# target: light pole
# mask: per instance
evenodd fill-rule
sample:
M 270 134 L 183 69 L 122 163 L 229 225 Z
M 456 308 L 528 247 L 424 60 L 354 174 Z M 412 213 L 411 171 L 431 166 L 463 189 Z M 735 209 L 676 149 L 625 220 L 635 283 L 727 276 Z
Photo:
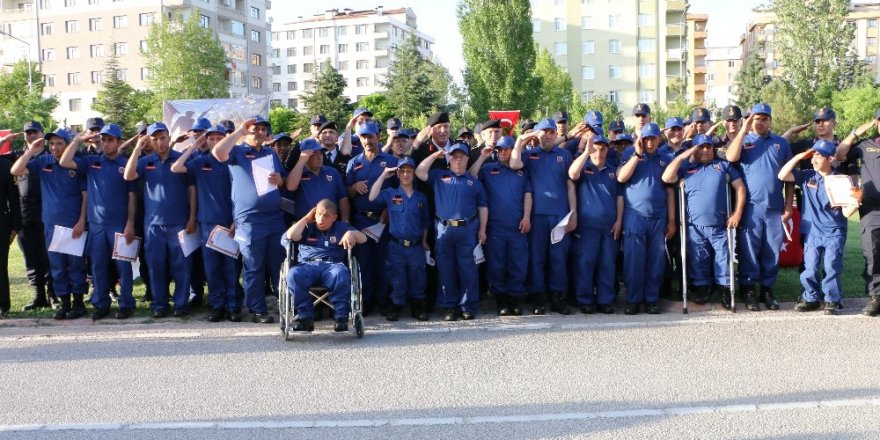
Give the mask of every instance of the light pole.
M 0 30 L 0 35 L 4 35 L 21 43 L 27 47 L 28 56 L 27 54 L 28 70 L 28 82 L 29 92 L 33 92 L 33 79 L 32 74 L 31 55 L 31 48 L 30 43 L 16 37 L 4 31 Z

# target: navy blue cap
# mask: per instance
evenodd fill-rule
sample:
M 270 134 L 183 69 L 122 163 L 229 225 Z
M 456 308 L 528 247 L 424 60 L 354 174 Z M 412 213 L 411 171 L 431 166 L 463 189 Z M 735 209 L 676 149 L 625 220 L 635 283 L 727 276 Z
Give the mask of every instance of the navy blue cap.
M 314 138 L 307 138 L 301 141 L 299 145 L 300 151 L 317 151 L 322 148 L 321 144 Z
M 722 115 L 725 120 L 738 120 L 742 118 L 742 113 L 741 108 L 735 105 L 727 105 L 722 111 Z
M 370 117 L 372 117 L 373 113 L 368 110 L 368 109 L 364 107 L 360 107 L 356 109 L 355 109 L 353 113 L 353 117 L 357 117 L 363 114 L 365 114 Z
M 162 131 L 164 131 L 169 132 L 168 128 L 164 123 L 160 122 L 156 122 L 152 124 L 150 124 L 147 128 L 147 135 L 151 136 L 157 132 Z
M 691 115 L 687 115 L 683 121 L 684 126 L 686 127 L 690 125 L 693 122 L 691 118 Z
M 408 134 L 411 139 L 413 139 L 417 138 L 418 134 L 418 131 L 415 129 L 411 128 L 408 128 L 404 129 Z
M 415 168 L 416 165 L 414 160 L 410 157 L 406 156 L 398 160 L 397 167 L 398 168 L 402 168 L 400 167 L 408 166 L 414 168 Z
M 209 129 L 213 126 L 210 121 L 206 118 L 198 118 L 195 123 L 191 128 L 191 130 L 196 131 L 205 131 Z
M 538 123 L 530 119 L 526 119 L 520 123 L 520 130 L 523 131 L 531 129 L 533 129 L 537 124 Z
M 292 142 L 293 139 L 286 133 L 277 133 L 273 138 L 273 143 L 278 141 L 282 139 L 285 139 L 291 142 Z
M 322 123 L 318 129 L 318 133 L 320 133 L 327 129 L 331 129 L 338 132 L 338 127 L 335 121 L 326 121 Z
M 400 119 L 396 118 L 391 118 L 387 120 L 386 124 L 386 128 L 389 129 L 400 129 L 402 125 Z
M 825 120 L 836 119 L 836 114 L 831 108 L 823 107 L 819 109 L 814 113 L 814 121 L 819 120 Z
M 225 135 L 229 133 L 227 133 L 227 128 L 219 124 L 206 130 L 205 135 L 206 136 L 207 136 L 213 133 L 217 133 Z
M 832 142 L 825 140 L 820 139 L 816 141 L 812 147 L 812 150 L 818 154 L 825 157 L 833 157 L 836 152 L 836 146 Z
M 496 143 L 495 147 L 498 148 L 513 148 L 515 143 L 514 139 L 512 137 L 508 136 L 502 136 Z
M 664 128 L 666 129 L 670 129 L 674 127 L 683 128 L 684 124 L 682 118 L 678 117 L 671 117 L 667 119 L 666 119 Z
M 118 139 L 122 138 L 122 132 L 121 128 L 117 125 L 112 123 L 106 125 L 101 129 L 100 134 L 103 135 L 109 135 L 117 138 Z
M 631 143 L 633 143 L 634 142 L 631 134 L 627 133 L 623 133 L 616 136 L 614 140 L 610 142 L 615 143 L 627 141 Z
M 491 120 L 486 121 L 481 124 L 480 125 L 480 131 L 485 130 L 489 128 L 501 128 L 501 120 L 493 119 L 489 119 Z
M 91 118 L 87 119 L 86 125 L 86 129 L 90 130 L 95 128 L 100 129 L 104 127 L 105 123 L 102 118 L 98 117 L 93 117 L 95 118 Z
M 378 135 L 379 131 L 379 128 L 377 124 L 370 122 L 366 122 L 358 127 L 357 132 L 358 136 L 363 135 Z
M 625 130 L 625 126 L 623 121 L 618 120 L 614 120 L 609 123 L 609 128 L 608 126 L 609 131 L 613 132 L 616 131 Z
M 261 115 L 256 115 L 250 118 L 254 120 L 254 125 L 265 125 L 270 131 L 271 129 L 271 125 L 269 121 L 264 117 Z
M 610 143 L 609 142 L 604 136 L 600 135 L 595 135 L 593 139 L 593 144 L 600 143 L 605 144 L 606 146 Z
M 569 116 L 567 112 L 563 111 L 557 111 L 553 116 L 553 120 L 556 122 L 568 122 L 569 118 Z
M 646 124 L 642 127 L 641 132 L 641 137 L 660 137 L 660 130 L 659 126 L 655 123 L 651 122 L 651 123 Z
M 699 146 L 708 144 L 710 145 L 714 145 L 713 140 L 709 135 L 703 134 L 697 134 L 693 139 L 693 145 L 695 146 Z
M 751 114 L 765 114 L 772 117 L 772 111 L 770 105 L 765 103 L 756 103 L 751 109 Z
M 711 117 L 710 112 L 706 108 L 698 107 L 693 110 L 691 114 L 691 118 L 693 122 L 711 122 Z
M 42 124 L 37 121 L 33 120 L 25 123 L 23 127 L 23 131 L 25 132 L 32 131 L 42 131 L 44 130 Z
M 587 113 L 584 117 L 584 122 L 591 126 L 601 126 L 604 122 L 602 113 L 594 110 Z
M 604 131 L 601 126 L 591 126 L 591 128 L 595 135 L 604 136 Z
M 409 138 L 410 136 L 410 131 L 407 129 L 401 128 L 395 133 L 393 137 L 394 139 L 401 138 Z
M 436 112 L 428 119 L 427 124 L 429 126 L 433 126 L 442 123 L 450 123 L 449 114 L 446 112 Z
M 462 141 L 456 141 L 446 148 L 446 153 L 451 156 L 455 151 L 461 151 L 468 155 L 470 148 L 468 144 Z
M 542 119 L 534 128 L 534 130 L 540 131 L 541 130 L 556 130 L 556 125 L 554 120 L 552 119 Z
M 310 121 L 310 125 L 320 125 L 328 121 L 324 114 L 319 114 L 311 117 Z
M 47 141 L 49 141 L 51 137 L 56 136 L 61 138 L 66 142 L 64 143 L 69 143 L 71 139 L 71 135 L 69 131 L 63 128 L 59 128 L 52 132 L 46 133 L 43 138 Z
M 226 131 L 226 135 L 227 134 L 234 132 L 236 128 L 234 122 L 230 120 L 223 120 L 218 123 L 218 127 L 219 126 L 223 127 Z
M 647 104 L 643 103 L 639 103 L 633 107 L 633 111 L 632 112 L 634 116 L 637 115 L 650 115 L 651 111 L 649 106 Z

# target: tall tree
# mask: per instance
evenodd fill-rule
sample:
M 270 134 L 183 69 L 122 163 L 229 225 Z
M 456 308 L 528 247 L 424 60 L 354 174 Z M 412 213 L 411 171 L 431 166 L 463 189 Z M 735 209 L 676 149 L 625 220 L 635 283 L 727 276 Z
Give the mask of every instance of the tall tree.
M 609 100 L 607 96 L 603 95 L 596 95 L 585 101 L 581 100 L 580 96 L 573 96 L 573 104 L 570 116 L 572 120 L 579 121 L 590 111 L 598 111 L 603 115 L 604 125 L 606 129 L 611 120 L 615 120 L 622 119 L 622 114 L 617 105 Z
M 313 73 L 312 88 L 300 96 L 307 108 L 309 114 L 323 114 L 330 120 L 334 120 L 342 127 L 349 121 L 352 109 L 348 98 L 344 93 L 347 83 L 346 79 L 334 68 L 330 60 L 326 59 Z
M 408 119 L 401 117 L 396 107 L 391 103 L 387 94 L 382 92 L 378 92 L 364 97 L 357 102 L 356 107 L 364 107 L 369 109 L 373 115 L 374 119 L 384 122 L 393 117 L 398 117 L 405 126 L 409 126 L 410 122 Z
M 397 112 L 396 116 L 403 120 L 409 120 L 445 106 L 447 99 L 448 86 L 450 77 L 445 68 L 423 57 L 419 50 L 419 40 L 414 34 L 410 34 L 394 51 L 385 81 L 381 84 L 387 89 L 386 95 L 388 102 Z
M 535 110 L 540 82 L 534 74 L 535 52 L 529 0 L 459 0 L 457 7 L 459 30 L 463 39 L 463 53 L 466 66 L 463 74 L 464 83 L 471 98 L 470 104 L 478 118 L 485 118 L 489 110 L 518 109 L 523 117 L 531 116 Z
M 555 112 L 561 110 L 571 110 L 573 86 L 571 77 L 567 71 L 558 66 L 550 53 L 547 49 L 539 49 L 536 47 L 538 54 L 535 67 L 534 74 L 540 81 L 540 85 L 536 109 L 538 113 L 545 115 L 551 115 Z
M 837 133 L 841 138 L 857 127 L 874 118 L 877 105 L 880 103 L 880 88 L 868 84 L 857 87 L 854 87 L 834 92 L 832 99 L 832 106 L 837 114 Z
M 764 58 L 759 47 L 758 50 L 753 51 L 741 67 L 735 78 L 735 82 L 737 89 L 737 95 L 736 104 L 743 109 L 747 108 L 760 101 L 762 89 L 772 80 L 766 71 Z
M 798 92 L 795 88 L 784 79 L 778 78 L 769 83 L 762 91 L 762 95 L 760 101 L 768 103 L 771 107 L 772 111 L 772 123 L 771 130 L 778 133 L 783 133 L 789 128 L 811 120 L 812 111 L 812 107 L 809 103 L 805 102 L 806 97 Z
M 20 130 L 24 123 L 30 120 L 39 120 L 47 129 L 55 125 L 52 120 L 51 113 L 58 105 L 58 99 L 53 95 L 44 98 L 43 92 L 45 87 L 44 76 L 37 70 L 35 65 L 31 67 L 31 77 L 32 91 L 28 85 L 29 78 L 28 69 L 28 63 L 23 60 L 16 63 L 8 73 L 0 74 L 0 127 Z
M 229 96 L 228 84 L 225 78 L 228 58 L 213 30 L 204 28 L 199 25 L 199 10 L 195 10 L 186 20 L 179 13 L 170 20 L 157 20 L 151 26 L 144 55 L 146 66 L 150 73 L 149 86 L 154 92 L 159 103 L 163 100 L 178 99 L 194 99 L 225 98 Z
M 103 74 L 103 87 L 97 93 L 96 101 L 92 105 L 92 109 L 98 112 L 107 120 L 120 126 L 126 134 L 133 132 L 136 123 L 141 120 L 143 115 L 139 116 L 135 113 L 136 103 L 134 99 L 135 89 L 122 78 L 117 55 L 114 51 L 105 63 Z

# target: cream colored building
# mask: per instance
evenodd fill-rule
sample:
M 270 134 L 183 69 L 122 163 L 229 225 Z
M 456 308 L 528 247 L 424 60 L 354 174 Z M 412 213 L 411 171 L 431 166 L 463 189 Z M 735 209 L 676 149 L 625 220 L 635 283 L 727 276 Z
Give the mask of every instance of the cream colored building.
M 384 90 L 383 83 L 392 59 L 394 47 L 402 43 L 407 36 L 415 34 L 419 41 L 420 52 L 426 58 L 431 59 L 434 39 L 416 29 L 416 15 L 411 8 L 386 9 L 380 6 L 372 9 L 360 10 L 344 10 L 330 9 L 319 15 L 299 18 L 289 23 L 274 23 L 271 44 L 272 102 L 303 111 L 307 110 L 299 96 L 312 89 L 314 71 L 328 58 L 347 82 L 345 93 L 351 102 L 355 102 L 368 95 Z
M 686 101 L 695 105 L 706 105 L 707 77 L 707 52 L 706 41 L 708 34 L 708 15 L 700 14 L 687 14 L 688 29 L 687 38 L 687 72 Z
M 706 90 L 704 102 L 706 106 L 722 108 L 727 105 L 733 104 L 737 96 L 736 91 L 735 78 L 740 69 L 742 64 L 740 47 L 736 46 L 728 47 L 707 47 L 708 53 L 705 58 L 706 70 Z
M 595 95 L 604 95 L 617 104 L 626 117 L 634 104 L 642 102 L 654 105 L 674 100 L 679 90 L 666 90 L 670 80 L 686 81 L 687 61 L 687 24 L 686 19 L 687 1 L 665 0 L 644 0 L 623 2 L 599 0 L 532 0 L 533 35 L 539 46 L 548 49 L 558 64 L 568 71 L 585 100 Z
M 141 51 L 145 46 L 150 24 L 154 21 L 168 18 L 179 12 L 186 18 L 197 12 L 202 26 L 215 30 L 220 41 L 230 58 L 226 75 L 232 97 L 269 93 L 268 48 L 269 33 L 266 14 L 271 5 L 270 0 L 38 0 L 39 11 L 34 10 L 32 0 L 0 0 L 2 5 L 0 16 L 0 29 L 30 43 L 30 56 L 34 61 L 39 60 L 47 83 L 45 93 L 57 95 L 60 103 L 52 116 L 61 126 L 81 127 L 87 118 L 97 115 L 90 107 L 102 86 L 104 65 L 110 55 L 116 52 L 125 79 L 136 89 L 146 89 L 149 73 L 145 67 Z M 17 41 L 0 36 L 0 49 L 3 53 L 3 63 L 8 64 L 7 50 L 13 50 Z

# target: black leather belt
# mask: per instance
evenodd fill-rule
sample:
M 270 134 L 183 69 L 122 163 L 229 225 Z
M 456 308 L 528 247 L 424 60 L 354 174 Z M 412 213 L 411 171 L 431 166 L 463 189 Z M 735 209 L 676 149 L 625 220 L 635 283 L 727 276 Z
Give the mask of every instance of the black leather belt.
M 441 224 L 445 226 L 458 227 L 464 226 L 473 221 L 477 217 L 476 213 L 466 219 L 440 219 L 438 216 L 437 219 Z
M 390 236 L 390 240 L 407 248 L 415 246 L 420 243 L 420 240 L 403 240 L 393 236 Z

